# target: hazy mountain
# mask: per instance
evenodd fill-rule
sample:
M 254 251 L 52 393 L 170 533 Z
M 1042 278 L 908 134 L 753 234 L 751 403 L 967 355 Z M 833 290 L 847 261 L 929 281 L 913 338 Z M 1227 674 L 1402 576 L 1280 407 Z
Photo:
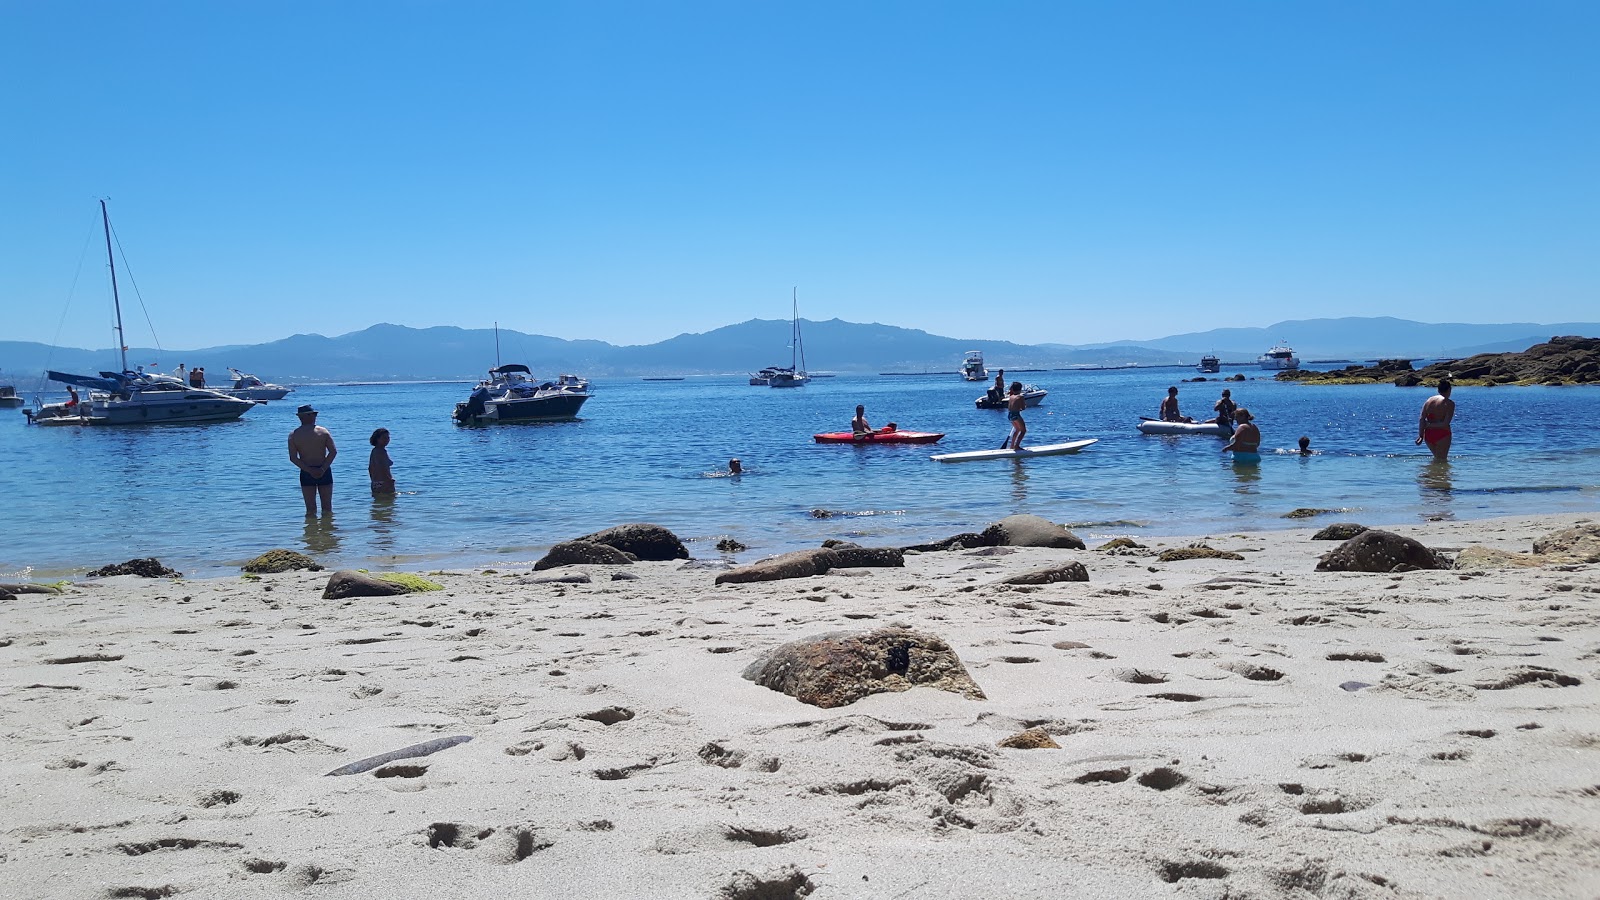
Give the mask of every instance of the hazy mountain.
M 807 367 L 824 372 L 955 371 L 967 350 L 982 350 L 991 368 L 1027 369 L 1090 365 L 1192 365 L 1205 353 L 1215 353 L 1228 362 L 1249 362 L 1276 342 L 1287 341 L 1305 360 L 1447 357 L 1523 349 L 1557 334 L 1600 335 L 1600 323 L 1429 324 L 1385 317 L 1285 321 L 1266 328 L 1225 328 L 1148 340 L 1082 345 L 1044 344 L 1032 345 L 953 338 L 887 325 L 801 320 Z M 205 367 L 211 384 L 225 381 L 229 364 L 271 380 L 291 382 L 476 379 L 497 360 L 495 331 L 444 326 L 420 329 L 382 324 L 341 336 L 297 335 L 270 343 L 183 350 L 130 349 L 129 363 L 169 371 L 179 364 Z M 591 377 L 739 373 L 790 362 L 790 321 L 755 319 L 702 333 L 684 334 L 650 345 L 619 346 L 600 341 L 574 341 L 507 330 L 498 332 L 500 361 L 526 363 L 543 376 L 569 371 Z M 0 341 L 0 360 L 9 380 L 28 388 L 47 368 L 88 374 L 117 367 L 116 351 L 53 347 L 35 342 Z

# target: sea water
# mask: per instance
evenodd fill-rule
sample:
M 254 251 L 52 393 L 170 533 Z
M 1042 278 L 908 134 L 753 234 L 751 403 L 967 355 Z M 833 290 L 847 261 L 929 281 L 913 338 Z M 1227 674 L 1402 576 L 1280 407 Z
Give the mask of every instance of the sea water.
M 820 377 L 799 390 L 749 386 L 742 375 L 663 381 L 599 378 L 578 422 L 464 428 L 452 423 L 450 410 L 471 391 L 468 384 L 309 385 L 230 424 L 124 428 L 28 427 L 19 411 L 0 421 L 0 486 L 5 498 L 0 577 L 59 578 L 130 558 L 152 556 L 189 575 L 225 575 L 259 552 L 280 547 L 306 552 L 331 567 L 522 567 L 552 544 L 623 522 L 654 521 L 681 535 L 695 556 L 716 557 L 716 541 L 727 535 L 748 546 L 741 561 L 842 537 L 869 545 L 908 545 L 977 529 L 1012 513 L 1031 513 L 1069 524 L 1084 539 L 1240 532 L 1351 520 L 1373 525 L 1531 513 L 1600 511 L 1600 438 L 1588 424 L 1600 418 L 1600 389 L 1579 387 L 1458 387 L 1454 447 L 1446 464 L 1414 444 L 1418 411 L 1432 389 L 1284 383 L 1257 369 L 1242 369 L 1246 382 L 1184 384 L 1181 368 L 1011 373 L 1051 392 L 1026 414 L 1029 445 L 1093 438 L 1099 442 L 1073 456 L 940 464 L 931 453 L 998 448 L 1010 430 L 1003 412 L 973 408 L 985 387 L 949 375 Z M 1141 415 L 1153 416 L 1169 384 L 1178 384 L 1184 413 L 1205 419 L 1224 386 L 1257 417 L 1264 459 L 1257 465 L 1235 465 L 1212 436 L 1145 436 L 1135 429 Z M 286 442 L 301 403 L 314 403 L 339 446 L 333 516 L 307 518 Z M 937 445 L 817 445 L 815 432 L 846 430 L 859 403 L 873 425 L 946 433 Z M 389 428 L 399 496 L 373 499 L 365 473 L 371 431 Z M 1284 518 L 1297 507 L 1334 510 L 1309 520 Z M 1294 452 L 1300 435 L 1310 436 L 1315 456 Z M 731 457 L 742 459 L 743 475 L 726 473 Z

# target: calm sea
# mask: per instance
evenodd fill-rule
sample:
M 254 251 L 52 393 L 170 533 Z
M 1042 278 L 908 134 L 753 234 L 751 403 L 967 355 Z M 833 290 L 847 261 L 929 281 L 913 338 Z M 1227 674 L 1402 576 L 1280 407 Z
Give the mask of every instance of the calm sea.
M 597 380 L 580 422 L 464 429 L 451 423 L 450 410 L 471 388 L 464 384 L 312 385 L 229 424 L 116 429 L 26 427 L 20 411 L 0 419 L 0 487 L 6 499 L 0 577 L 60 578 L 133 557 L 154 556 L 189 575 L 225 575 L 259 551 L 281 547 L 307 552 L 333 567 L 524 566 L 555 542 L 627 521 L 653 521 L 677 531 L 697 556 L 716 556 L 716 539 L 728 535 L 749 546 L 741 560 L 845 537 L 869 544 L 904 545 L 975 529 L 1006 515 L 1025 511 L 1068 523 L 1085 539 L 1299 527 L 1283 515 L 1299 506 L 1341 510 L 1314 520 L 1393 524 L 1429 519 L 1600 510 L 1600 436 L 1586 424 L 1600 418 L 1600 389 L 1541 387 L 1458 388 L 1454 454 L 1443 466 L 1413 444 L 1418 407 L 1433 391 L 1382 386 L 1315 387 L 1275 382 L 1258 369 L 1238 369 L 1251 380 L 1227 385 L 1256 416 L 1266 453 L 1259 467 L 1231 465 L 1217 437 L 1145 437 L 1134 429 L 1140 415 L 1153 415 L 1166 388 L 1193 371 L 1150 369 L 1021 374 L 1051 393 L 1027 418 L 1031 444 L 1096 437 L 1100 442 L 1076 456 L 948 464 L 929 461 L 929 453 L 998 447 L 1008 431 L 1003 413 L 973 409 L 981 388 L 952 376 L 836 376 L 791 391 L 748 386 L 744 377 L 693 377 L 682 381 Z M 285 445 L 298 403 L 314 403 L 340 446 L 333 517 L 308 521 Z M 865 404 L 871 424 L 947 433 L 936 446 L 817 446 L 813 432 L 847 429 L 856 403 Z M 365 479 L 369 434 L 389 427 L 400 497 L 375 501 Z M 1224 384 L 1179 384 L 1185 412 L 1202 417 Z M 1311 436 L 1315 457 L 1290 453 L 1301 433 Z M 740 456 L 746 473 L 728 478 L 726 461 Z

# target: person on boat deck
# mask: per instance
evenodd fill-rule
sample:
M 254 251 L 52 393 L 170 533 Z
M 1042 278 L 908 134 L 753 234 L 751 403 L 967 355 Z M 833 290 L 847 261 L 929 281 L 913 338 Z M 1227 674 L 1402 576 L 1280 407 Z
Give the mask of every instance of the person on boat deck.
M 174 372 L 174 376 L 181 382 L 187 382 L 187 372 L 185 364 L 180 363 Z
M 1182 415 L 1179 409 L 1178 396 L 1178 389 L 1172 385 L 1168 390 L 1166 398 L 1161 402 L 1159 410 L 1159 417 L 1161 421 L 1169 422 L 1192 423 L 1192 418 Z
M 1231 397 L 1231 390 L 1223 389 L 1221 397 L 1214 405 L 1215 417 L 1208 421 L 1228 427 L 1232 427 L 1237 406 Z
M 1007 416 L 1013 430 L 1002 445 L 1002 449 L 1010 449 L 1014 451 L 1022 449 L 1022 442 L 1027 430 L 1022 414 L 1027 404 L 1022 393 L 1022 386 L 1020 382 L 1015 381 L 1011 384 L 1007 404 Z
M 76 407 L 80 402 L 78 394 L 75 387 L 69 386 L 67 389 L 69 396 L 69 398 L 65 405 L 68 408 Z
M 330 515 L 333 484 L 331 465 L 337 454 L 337 449 L 329 431 L 316 423 L 318 412 L 312 405 L 303 405 L 296 411 L 301 424 L 288 435 L 288 453 L 290 461 L 300 470 L 300 480 L 307 516 L 315 515 L 317 499 L 320 495 L 323 514 Z
M 1261 436 L 1258 427 L 1253 424 L 1253 417 L 1249 410 L 1241 407 L 1236 410 L 1235 417 L 1237 424 L 1231 441 L 1221 448 L 1223 452 L 1232 451 L 1236 462 L 1259 461 L 1259 447 Z
M 996 375 L 994 384 L 987 393 L 989 400 L 997 403 L 1003 400 L 1005 396 L 1004 377 L 1004 369 L 999 369 Z
M 1438 393 L 1424 403 L 1419 417 L 1418 434 L 1415 443 L 1419 445 L 1425 443 L 1436 458 L 1442 460 L 1447 458 L 1451 444 L 1451 425 L 1455 411 L 1455 404 L 1450 398 L 1452 384 L 1447 377 L 1438 382 Z
M 368 439 L 373 448 L 369 456 L 369 476 L 371 483 L 371 489 L 374 496 L 391 495 L 396 494 L 396 488 L 392 473 L 392 461 L 386 449 L 391 439 L 389 430 L 385 428 L 377 428 Z
M 189 372 L 189 383 L 192 388 L 203 388 L 205 384 L 204 367 L 196 367 Z

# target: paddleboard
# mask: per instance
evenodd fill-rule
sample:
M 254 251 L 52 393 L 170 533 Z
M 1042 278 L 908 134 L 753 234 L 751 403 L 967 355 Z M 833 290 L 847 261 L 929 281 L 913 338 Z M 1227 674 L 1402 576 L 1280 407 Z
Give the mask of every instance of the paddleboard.
M 1075 453 L 1084 448 L 1097 442 L 1097 439 L 1087 439 L 1067 443 L 1031 446 L 1019 450 L 999 449 L 932 455 L 930 459 L 942 462 L 956 462 L 991 459 L 1018 459 Z

